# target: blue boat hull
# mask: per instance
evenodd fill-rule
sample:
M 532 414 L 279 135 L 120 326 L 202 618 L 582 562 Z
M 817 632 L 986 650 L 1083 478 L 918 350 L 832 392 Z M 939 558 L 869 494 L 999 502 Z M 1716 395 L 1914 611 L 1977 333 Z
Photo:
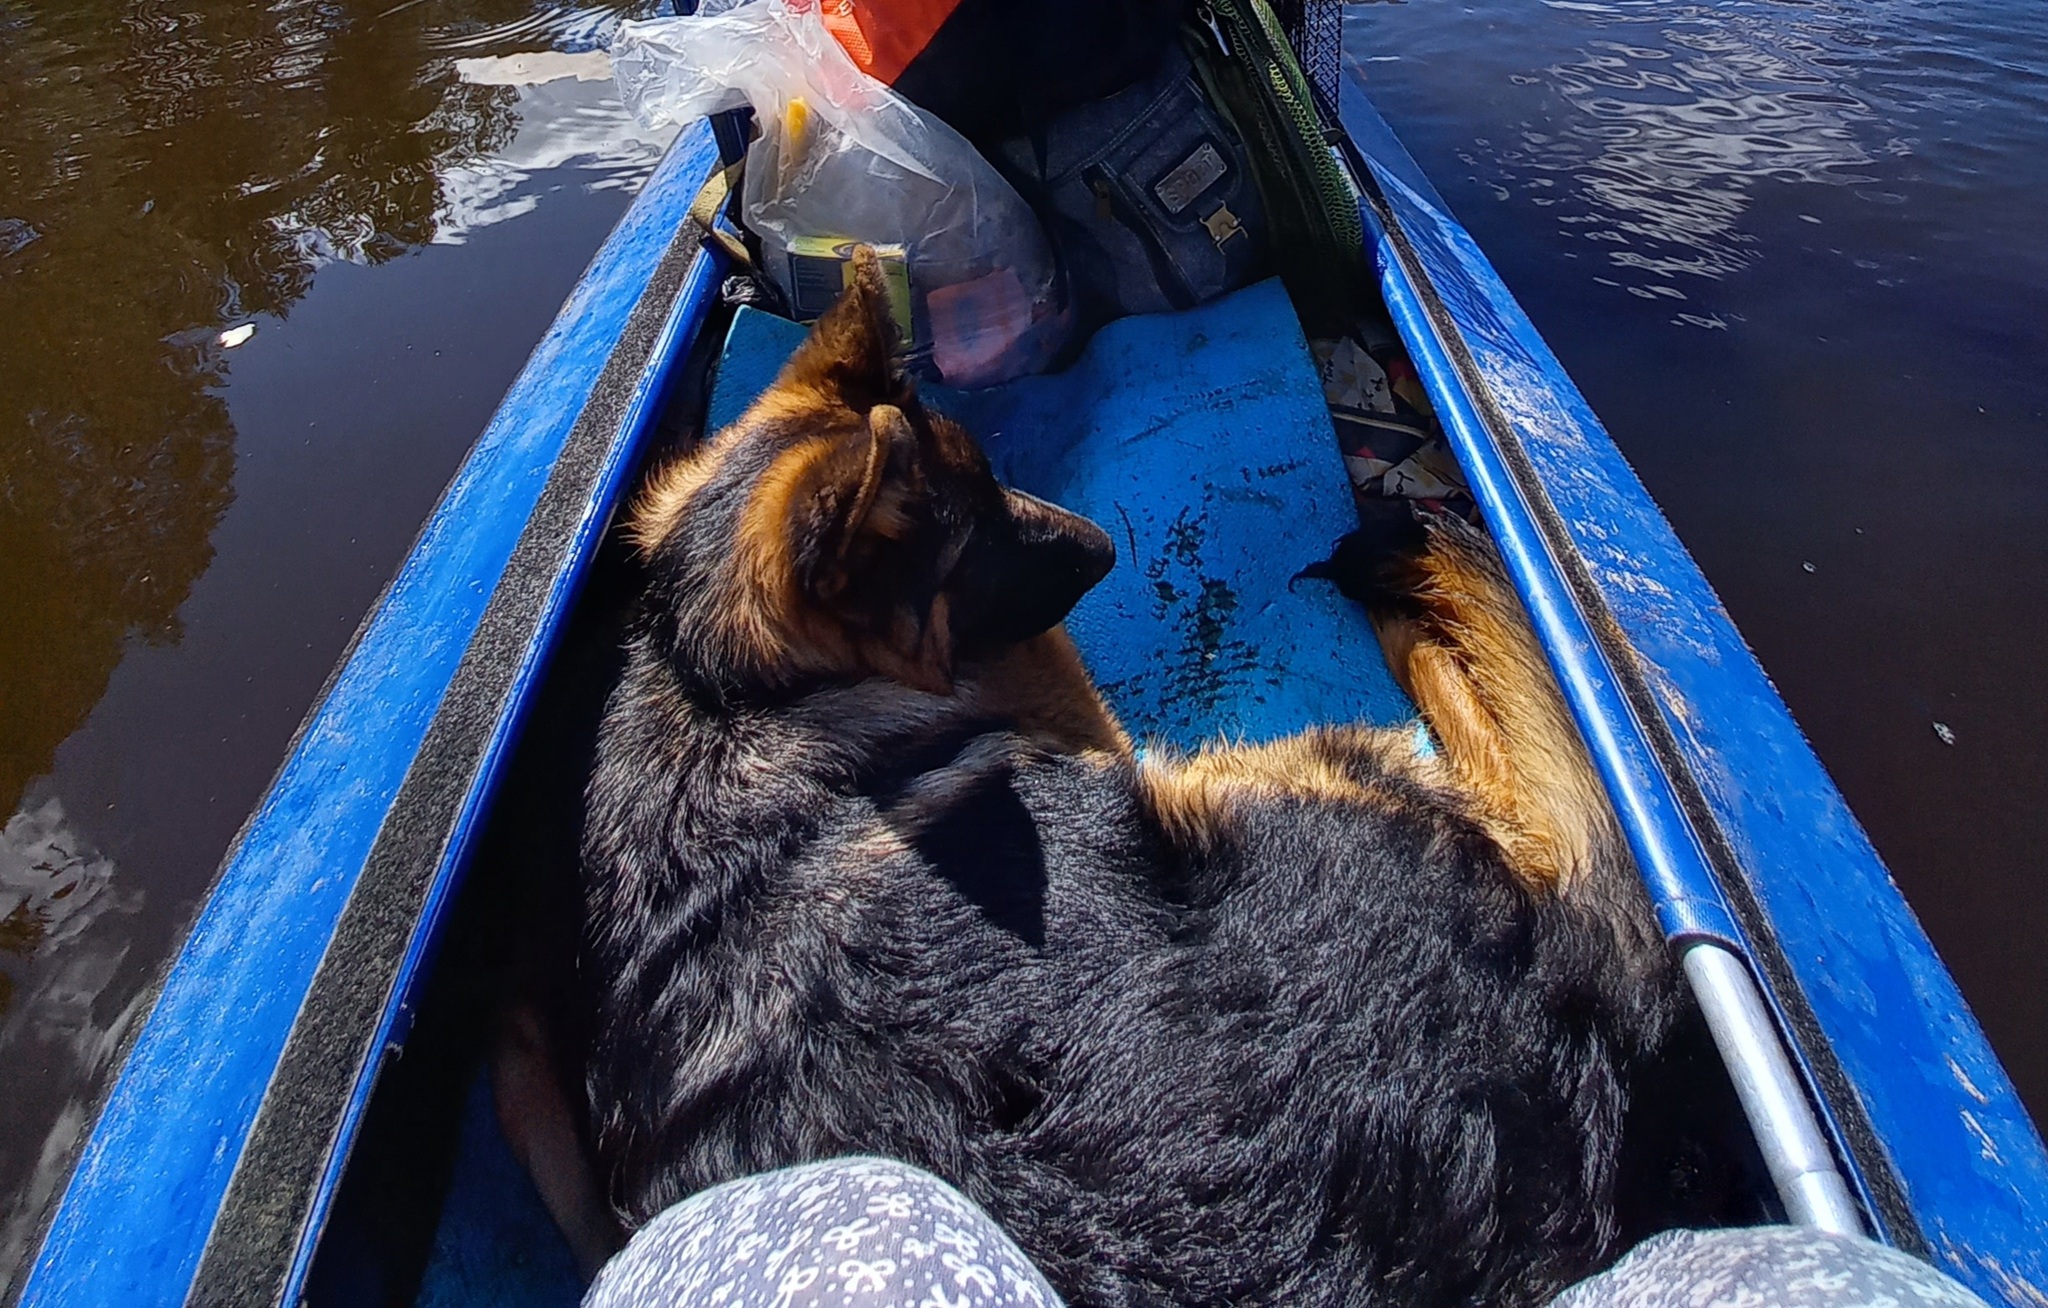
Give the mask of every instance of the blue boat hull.
M 684 133 L 599 252 L 430 517 L 394 581 L 365 620 L 259 806 L 238 837 L 101 1112 L 35 1258 L 20 1300 L 25 1305 L 174 1305 L 188 1302 L 294 1302 L 382 1060 L 404 1043 L 414 991 L 502 764 L 576 588 L 636 460 L 676 359 L 706 320 L 720 269 L 685 214 L 718 161 L 708 125 Z
M 90 1136 L 21 1292 L 28 1305 L 295 1303 L 304 1289 L 379 1077 L 407 1031 L 505 761 L 558 642 L 577 590 L 683 358 L 713 321 L 722 262 L 687 213 L 720 160 L 709 126 L 684 132 L 567 303 L 363 627 L 230 856 Z M 1748 962 L 1871 1230 L 1897 1246 L 1932 1258 L 1991 1300 L 2038 1305 L 2048 1278 L 2048 1156 L 1956 989 L 1819 763 L 1688 555 L 1505 287 L 1351 80 L 1338 96 L 1382 290 L 1567 693 L 1674 942 L 1716 941 Z

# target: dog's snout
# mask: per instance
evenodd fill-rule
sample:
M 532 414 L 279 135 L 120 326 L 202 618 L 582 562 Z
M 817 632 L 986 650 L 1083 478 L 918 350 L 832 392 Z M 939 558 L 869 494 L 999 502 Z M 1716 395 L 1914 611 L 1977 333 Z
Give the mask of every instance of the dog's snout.
M 1078 584 L 1075 600 L 1107 576 L 1117 559 L 1114 542 L 1105 530 L 1091 520 L 1022 492 L 1011 490 L 1006 492 L 1021 547 L 1036 556 L 1037 565 L 1046 567 Z

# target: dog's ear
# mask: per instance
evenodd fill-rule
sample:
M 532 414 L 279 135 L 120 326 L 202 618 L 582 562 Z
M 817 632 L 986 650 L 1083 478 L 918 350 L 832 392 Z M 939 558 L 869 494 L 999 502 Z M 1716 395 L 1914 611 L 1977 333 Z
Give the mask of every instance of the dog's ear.
M 756 559 L 775 551 L 786 559 L 797 621 L 778 624 L 795 639 L 816 641 L 815 649 L 792 650 L 801 666 L 828 667 L 841 661 L 831 651 L 843 648 L 858 670 L 876 672 L 933 694 L 951 691 L 953 651 L 947 601 L 940 593 L 946 533 L 934 518 L 919 436 L 903 409 L 876 403 L 861 425 L 786 453 L 764 480 L 751 516 Z
M 906 403 L 911 389 L 894 358 L 901 344 L 882 262 L 871 247 L 861 245 L 854 251 L 847 288 L 833 307 L 818 319 L 810 334 L 788 362 L 779 384 L 811 389 L 823 398 L 863 412 L 875 403 Z
M 810 600 L 831 605 L 859 587 L 877 545 L 904 538 L 911 526 L 909 514 L 924 488 L 916 434 L 902 409 L 881 403 L 869 408 L 863 431 L 839 441 L 813 462 L 809 496 L 792 507 L 798 517 L 789 524 L 796 551 L 798 580 Z
M 1088 519 L 1014 489 L 1006 489 L 1001 515 L 985 520 L 964 551 L 950 588 L 954 637 L 969 657 L 1033 638 L 1063 621 L 1075 604 L 1111 571 L 1117 554 L 1109 535 Z

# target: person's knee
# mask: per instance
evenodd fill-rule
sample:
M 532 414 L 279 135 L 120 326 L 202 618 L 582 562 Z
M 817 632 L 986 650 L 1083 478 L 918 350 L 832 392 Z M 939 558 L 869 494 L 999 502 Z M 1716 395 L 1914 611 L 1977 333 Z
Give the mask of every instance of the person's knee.
M 1986 1308 L 1983 1301 L 1959 1283 L 1926 1264 L 1870 1240 L 1795 1227 L 1762 1227 L 1704 1231 L 1669 1231 L 1644 1242 L 1606 1272 L 1570 1287 L 1553 1301 L 1550 1308 L 1685 1308 L 1701 1302 L 1748 1302 L 1771 1308 L 1840 1308 L 1891 1301 L 1901 1308 Z
M 716 1300 L 732 1308 L 798 1304 L 823 1308 L 882 1308 L 893 1304 L 1010 1305 L 1056 1308 L 1060 1301 L 1029 1261 L 985 1213 L 940 1178 L 896 1160 L 854 1156 L 790 1168 L 729 1182 L 692 1196 L 656 1216 L 606 1265 L 584 1301 L 586 1308 L 667 1308 Z

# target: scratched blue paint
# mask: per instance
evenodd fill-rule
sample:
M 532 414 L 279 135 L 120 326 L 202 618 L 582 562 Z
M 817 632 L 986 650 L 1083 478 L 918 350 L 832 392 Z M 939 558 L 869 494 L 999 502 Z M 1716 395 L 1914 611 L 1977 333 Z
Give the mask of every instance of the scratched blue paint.
M 1364 153 L 1501 409 L 1505 411 L 1620 628 L 1638 655 L 1661 710 L 1759 902 L 1825 1037 L 1862 1103 L 1935 1255 L 1950 1272 L 1992 1300 L 2038 1308 L 2048 1287 L 2048 1154 L 1960 994 L 1857 823 L 1705 580 L 1568 377 L 1492 269 L 1353 82 L 1344 87 L 1343 126 Z M 1617 708 L 1596 651 L 1562 611 L 1571 602 L 1522 504 L 1501 475 L 1499 484 L 1477 486 L 1520 588 L 1540 624 L 1569 690 L 1573 664 L 1588 665 L 1574 707 L 1617 793 L 1618 807 L 1640 827 L 1631 834 L 1675 930 L 1711 896 L 1692 836 L 1665 794 L 1632 809 L 1624 785 L 1650 762 Z M 1374 253 L 1383 284 L 1467 467 L 1483 483 L 1501 469 L 1383 232 L 1374 232 Z M 1645 842 L 1663 845 L 1682 874 L 1658 884 Z
M 233 849 L 96 1123 L 22 1293 L 25 1306 L 181 1305 L 246 1136 L 327 943 L 370 848 L 578 414 L 716 156 L 708 126 L 698 125 L 681 136 L 594 260 L 446 492 Z M 619 487 L 616 465 L 587 509 L 578 531 L 588 545 Z M 708 294 L 701 275 L 695 288 L 699 317 Z M 529 676 L 543 651 L 528 650 Z

